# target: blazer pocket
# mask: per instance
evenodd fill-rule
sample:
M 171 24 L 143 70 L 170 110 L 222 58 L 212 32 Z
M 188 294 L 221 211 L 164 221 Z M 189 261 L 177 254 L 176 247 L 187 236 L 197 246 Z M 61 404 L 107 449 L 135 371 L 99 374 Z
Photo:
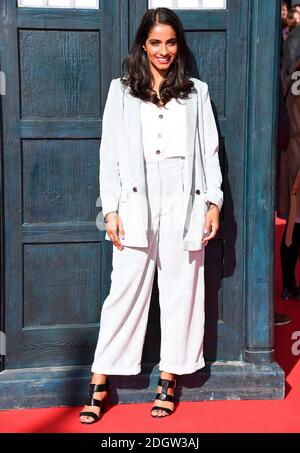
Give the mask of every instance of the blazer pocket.
M 194 199 L 195 207 L 195 211 L 196 217 L 199 221 L 199 226 L 201 226 L 202 231 L 204 230 L 205 220 L 206 220 L 207 208 L 206 198 L 204 194 L 202 193 L 198 195 L 195 195 L 195 201 Z
M 207 207 L 204 194 L 196 194 L 190 197 L 190 212 L 188 226 L 189 235 L 191 240 L 195 241 L 199 239 L 202 235 L 204 228 L 207 210 Z

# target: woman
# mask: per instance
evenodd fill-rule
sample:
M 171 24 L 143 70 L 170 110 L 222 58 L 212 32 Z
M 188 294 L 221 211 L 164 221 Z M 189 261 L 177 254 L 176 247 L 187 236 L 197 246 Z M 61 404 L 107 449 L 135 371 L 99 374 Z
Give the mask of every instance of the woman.
M 154 274 L 157 265 L 161 316 L 161 344 L 160 377 L 151 416 L 160 418 L 171 414 L 174 408 L 175 375 L 192 373 L 204 366 L 203 351 L 204 316 L 204 245 L 214 238 L 219 227 L 219 212 L 222 206 L 221 175 L 218 157 L 218 136 L 206 84 L 187 75 L 188 51 L 181 22 L 174 12 L 166 8 L 157 8 L 146 12 L 141 22 L 132 48 L 125 62 L 127 71 L 125 77 L 112 80 L 103 117 L 103 129 L 100 150 L 100 191 L 107 238 L 113 242 L 113 267 L 110 292 L 102 308 L 99 338 L 92 367 L 93 376 L 87 403 L 80 415 L 81 423 L 91 423 L 98 421 L 109 391 L 108 374 L 133 375 L 139 373 Z
M 290 18 L 289 20 L 290 13 L 288 4 L 284 1 L 282 1 L 281 6 L 281 32 L 282 38 L 284 41 L 287 37 L 290 31 L 289 26 Z

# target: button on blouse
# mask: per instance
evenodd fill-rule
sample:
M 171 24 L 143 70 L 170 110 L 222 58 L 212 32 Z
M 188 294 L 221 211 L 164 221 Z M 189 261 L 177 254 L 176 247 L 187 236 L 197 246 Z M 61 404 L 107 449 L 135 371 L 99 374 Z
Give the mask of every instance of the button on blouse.
M 166 158 L 178 156 L 185 157 L 186 153 L 186 100 L 179 100 L 178 103 L 174 97 L 162 108 L 157 107 L 154 103 L 142 101 L 140 113 L 141 114 L 142 134 L 144 153 L 145 160 L 161 160 Z

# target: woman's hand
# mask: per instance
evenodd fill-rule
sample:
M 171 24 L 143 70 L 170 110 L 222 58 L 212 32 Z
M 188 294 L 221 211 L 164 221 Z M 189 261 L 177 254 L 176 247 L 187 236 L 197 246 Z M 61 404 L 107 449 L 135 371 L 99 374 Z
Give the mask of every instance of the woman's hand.
M 219 210 L 218 206 L 212 203 L 210 203 L 206 217 L 205 225 L 204 230 L 204 236 L 202 240 L 202 244 L 203 243 L 205 247 L 211 239 L 213 239 L 216 235 L 218 231 L 219 227 Z
M 124 248 L 123 244 L 121 243 L 120 238 L 123 239 L 125 238 L 125 234 L 122 220 L 118 213 L 118 212 L 113 211 L 106 214 L 105 219 L 104 219 L 106 227 L 106 231 L 109 237 L 113 243 L 118 249 L 119 250 L 123 250 Z

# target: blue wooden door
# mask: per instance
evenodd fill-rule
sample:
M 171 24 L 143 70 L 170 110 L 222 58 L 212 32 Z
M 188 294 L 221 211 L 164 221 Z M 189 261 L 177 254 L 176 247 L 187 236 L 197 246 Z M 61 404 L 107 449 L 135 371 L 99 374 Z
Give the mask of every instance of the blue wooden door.
M 1 68 L 7 77 L 7 94 L 3 98 L 4 214 L 5 280 L 5 328 L 7 344 L 5 369 L 52 366 L 91 365 L 98 332 L 100 307 L 109 285 L 109 249 L 105 250 L 103 234 L 96 228 L 99 160 L 98 153 L 101 134 L 101 118 L 111 78 L 119 75 L 122 54 L 121 41 L 122 28 L 119 24 L 123 6 L 118 0 L 101 1 L 99 10 L 31 8 L 18 8 L 15 1 L 3 0 L 0 5 L 2 53 Z

